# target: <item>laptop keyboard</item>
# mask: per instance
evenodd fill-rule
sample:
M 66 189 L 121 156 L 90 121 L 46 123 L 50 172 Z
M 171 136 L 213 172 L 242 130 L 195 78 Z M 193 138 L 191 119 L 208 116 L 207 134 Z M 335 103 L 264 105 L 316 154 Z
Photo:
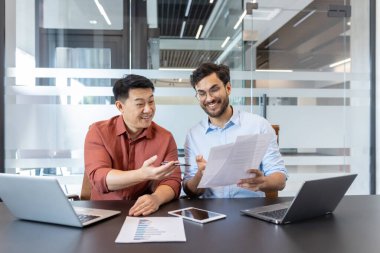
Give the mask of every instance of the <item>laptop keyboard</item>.
M 260 213 L 258 214 L 273 218 L 278 219 L 279 219 L 283 218 L 286 213 L 288 209 L 289 208 L 283 208 L 285 209 L 281 209 L 265 212 Z
M 91 215 L 79 214 L 77 215 L 79 219 L 82 222 L 80 223 L 84 223 L 86 222 L 94 219 L 100 217 L 100 216 Z

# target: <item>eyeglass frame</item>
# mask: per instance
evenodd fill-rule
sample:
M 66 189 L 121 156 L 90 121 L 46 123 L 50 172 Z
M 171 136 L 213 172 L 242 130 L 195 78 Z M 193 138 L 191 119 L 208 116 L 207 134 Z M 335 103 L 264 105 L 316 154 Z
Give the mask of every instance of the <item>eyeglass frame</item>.
M 195 93 L 195 98 L 199 101 L 203 101 L 207 98 L 207 94 L 211 97 L 215 97 L 219 93 L 222 88 L 217 84 L 215 84 L 207 91 L 205 91 L 201 90 L 202 94 L 199 93 L 199 90 L 196 90 Z M 223 87 L 226 88 L 227 84 L 224 84 Z M 219 88 L 215 90 L 215 87 Z M 203 93 L 204 91 L 204 95 Z

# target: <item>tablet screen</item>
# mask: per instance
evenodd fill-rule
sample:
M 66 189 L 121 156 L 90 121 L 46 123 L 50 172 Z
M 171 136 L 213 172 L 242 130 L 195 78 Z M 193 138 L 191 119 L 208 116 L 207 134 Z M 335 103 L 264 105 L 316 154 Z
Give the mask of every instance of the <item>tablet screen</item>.
M 176 212 L 175 213 L 179 215 L 187 217 L 192 218 L 199 220 L 204 220 L 209 218 L 212 217 L 218 216 L 218 214 L 211 212 L 199 209 L 192 208 L 190 209 L 180 210 Z
M 186 208 L 169 212 L 169 214 L 182 217 L 185 218 L 195 221 L 201 222 L 202 223 L 226 217 L 225 215 L 209 211 L 196 208 L 192 207 L 188 208 Z

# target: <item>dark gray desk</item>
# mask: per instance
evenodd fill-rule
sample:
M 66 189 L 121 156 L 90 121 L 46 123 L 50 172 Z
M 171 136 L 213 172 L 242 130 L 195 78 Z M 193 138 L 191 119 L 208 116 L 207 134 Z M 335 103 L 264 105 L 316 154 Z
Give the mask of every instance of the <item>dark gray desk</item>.
M 282 226 L 268 223 L 239 214 L 240 209 L 261 205 L 269 202 L 264 199 L 230 199 L 208 200 L 181 200 L 170 203 L 162 207 L 154 216 L 168 216 L 167 211 L 184 207 L 194 206 L 227 214 L 228 218 L 203 225 L 184 221 L 187 243 L 154 243 L 132 244 L 118 244 L 114 242 L 132 203 L 123 201 L 85 202 L 76 202 L 75 205 L 123 210 L 122 215 L 83 229 L 17 220 L 13 218 L 4 205 L 0 202 L 0 253 L 35 253 L 48 252 L 57 253 L 86 252 L 90 253 L 145 252 L 160 252 L 164 253 L 177 252 L 183 253 L 190 252 L 194 253 L 203 252 L 230 252 L 234 253 L 243 252 L 276 252 L 283 253 L 314 252 L 337 253 L 380 252 L 380 196 L 348 196 L 343 199 L 333 215 L 326 216 L 311 220 Z M 277 202 L 287 200 L 284 198 L 279 198 Z

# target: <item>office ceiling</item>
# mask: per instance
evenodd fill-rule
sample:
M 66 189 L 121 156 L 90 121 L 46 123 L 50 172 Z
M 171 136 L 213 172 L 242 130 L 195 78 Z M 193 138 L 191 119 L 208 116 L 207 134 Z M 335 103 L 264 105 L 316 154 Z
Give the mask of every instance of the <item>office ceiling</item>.
M 210 4 L 209 1 L 203 0 L 192 0 L 188 9 L 188 0 L 157 0 L 158 8 L 157 7 L 158 14 L 158 22 L 160 30 L 160 37 L 170 37 L 168 38 L 176 37 L 180 37 L 183 22 L 186 22 L 183 33 L 182 38 L 194 38 L 200 25 L 205 24 L 210 16 L 215 4 Z
M 350 0 L 258 0 L 258 9 L 247 15 L 240 26 L 234 30 L 234 26 L 242 13 L 247 0 L 146 0 L 148 27 L 158 28 L 159 33 L 158 64 L 160 68 L 194 68 L 204 61 L 224 62 L 237 70 L 242 67 L 243 61 L 251 56 L 249 48 L 256 53 L 256 69 L 292 69 L 297 70 L 308 69 L 322 69 L 330 64 L 347 58 L 350 54 L 350 18 L 335 18 L 327 17 L 327 12 L 331 5 L 350 5 Z M 107 24 L 96 5 L 94 0 L 68 0 L 64 2 L 57 0 L 44 0 L 44 17 L 43 24 L 45 28 L 120 30 L 123 26 L 123 10 L 130 2 L 125 0 L 104 0 L 98 1 L 111 18 L 112 24 Z M 221 47 L 227 36 L 231 37 L 224 47 Z M 198 39 L 196 39 L 199 26 L 203 26 Z M 64 17 L 61 13 L 68 13 Z
M 337 1 L 317 0 L 311 2 L 308 6 L 301 11 L 275 32 L 269 36 L 257 46 L 257 69 L 291 69 L 295 70 L 300 69 L 319 69 L 323 70 L 331 64 L 342 60 L 348 58 L 350 54 L 350 18 L 334 17 L 327 17 L 331 5 L 342 5 L 342 1 Z
M 201 0 L 157 0 L 158 24 L 160 31 L 160 42 L 165 40 L 166 47 L 160 49 L 160 67 L 175 68 L 195 68 L 202 61 L 215 61 L 224 62 L 238 68 L 239 58 L 243 61 L 243 52 L 250 45 L 257 49 L 256 64 L 257 69 L 322 69 L 334 62 L 347 58 L 350 46 L 348 18 L 327 17 L 327 12 L 331 5 L 338 5 L 349 4 L 349 1 L 337 0 L 269 0 L 257 1 L 259 8 L 244 18 L 244 30 L 238 29 L 234 31 L 233 26 L 241 14 L 243 2 L 239 1 L 227 1 L 215 0 L 211 5 L 209 1 Z M 179 46 L 180 41 L 189 39 L 193 41 L 194 46 L 186 49 Z M 202 39 L 204 43 L 215 44 L 206 50 L 201 50 L 202 46 L 196 46 Z M 199 25 L 203 25 L 203 30 L 199 39 L 195 39 Z M 225 48 L 220 47 L 227 35 L 231 37 Z M 236 44 L 228 47 L 237 36 Z M 181 34 L 182 24 L 186 21 L 184 29 Z M 246 41 L 243 45 L 241 37 Z M 188 15 L 185 14 L 188 7 Z
M 177 43 L 183 43 L 179 40 L 195 40 L 200 25 L 205 25 L 208 21 L 214 9 L 216 1 L 210 5 L 210 1 L 200 0 L 194 0 L 190 1 L 186 0 L 158 0 L 157 3 L 158 21 L 158 25 L 160 32 L 160 40 L 166 39 L 170 42 L 171 38 L 175 40 L 169 48 L 160 50 L 160 67 L 167 68 L 193 68 L 203 61 L 214 61 L 221 55 L 222 51 L 209 49 L 209 50 L 189 48 L 177 48 Z

